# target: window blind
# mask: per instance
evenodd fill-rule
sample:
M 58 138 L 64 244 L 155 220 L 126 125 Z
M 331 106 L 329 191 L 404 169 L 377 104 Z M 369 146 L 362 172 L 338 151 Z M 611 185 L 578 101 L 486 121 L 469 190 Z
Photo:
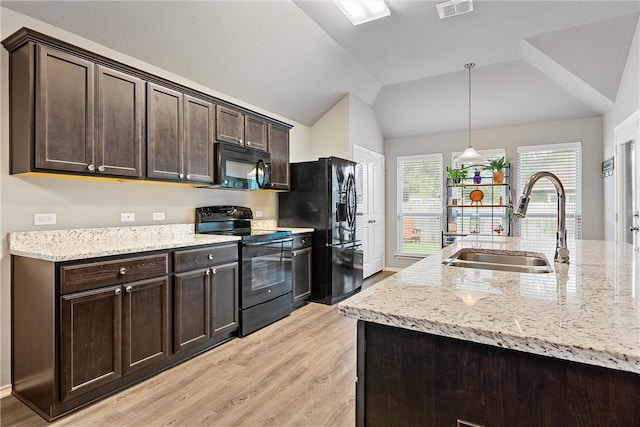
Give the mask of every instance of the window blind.
M 581 142 L 576 143 L 552 144 L 517 147 L 517 196 L 519 197 L 527 180 L 534 172 L 547 171 L 557 176 L 562 183 L 566 194 L 566 218 L 567 238 L 572 239 L 582 239 L 582 157 Z M 557 193 L 552 183 L 546 179 L 541 179 L 534 185 L 526 218 L 516 222 L 518 234 L 522 237 L 531 238 L 555 239 L 557 227 Z
M 397 158 L 397 250 L 398 254 L 417 255 L 425 255 L 439 251 L 441 247 L 442 213 L 443 205 L 443 158 L 442 153 L 414 156 L 401 156 Z

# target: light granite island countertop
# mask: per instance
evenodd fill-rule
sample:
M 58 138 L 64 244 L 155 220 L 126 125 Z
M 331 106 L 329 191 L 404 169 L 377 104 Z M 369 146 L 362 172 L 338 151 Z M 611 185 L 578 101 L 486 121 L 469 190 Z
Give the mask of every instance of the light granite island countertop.
M 511 237 L 472 237 L 467 237 L 420 261 L 341 303 L 338 308 L 341 314 L 364 321 L 540 355 L 640 374 L 640 275 L 639 256 L 630 245 L 617 245 L 613 242 L 580 240 L 569 242 L 570 265 L 553 263 L 555 242 L 528 240 Z M 446 266 L 441 262 L 458 250 L 465 247 L 501 250 L 534 251 L 544 253 L 555 271 L 544 274 L 518 273 Z

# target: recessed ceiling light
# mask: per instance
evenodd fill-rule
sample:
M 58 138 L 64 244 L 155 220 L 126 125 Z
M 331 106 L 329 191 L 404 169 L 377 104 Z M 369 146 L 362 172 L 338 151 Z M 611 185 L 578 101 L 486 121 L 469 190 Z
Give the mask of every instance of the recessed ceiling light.
M 437 4 L 437 8 L 440 19 L 442 19 L 473 11 L 473 0 L 451 0 L 446 2 Z
M 390 11 L 383 0 L 333 0 L 334 2 L 341 11 L 351 22 L 354 26 L 374 20 L 385 17 L 390 15 Z

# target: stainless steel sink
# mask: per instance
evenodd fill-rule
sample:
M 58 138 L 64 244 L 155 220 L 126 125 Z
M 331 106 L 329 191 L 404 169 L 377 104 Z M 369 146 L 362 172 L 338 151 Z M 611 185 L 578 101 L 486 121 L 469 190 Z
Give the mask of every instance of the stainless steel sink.
M 463 248 L 454 253 L 451 257 L 445 259 L 442 263 L 446 265 L 459 267 L 481 269 L 527 273 L 549 273 L 553 271 L 545 256 L 541 253 L 518 251 L 502 251 L 482 249 L 467 248 Z

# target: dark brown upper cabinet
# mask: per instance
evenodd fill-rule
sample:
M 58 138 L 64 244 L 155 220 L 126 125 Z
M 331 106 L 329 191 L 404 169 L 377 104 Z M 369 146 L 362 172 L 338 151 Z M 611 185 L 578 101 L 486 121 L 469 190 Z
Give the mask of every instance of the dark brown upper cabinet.
M 174 90 L 152 83 L 147 83 L 147 150 L 148 164 L 147 177 L 171 180 L 185 179 L 182 167 L 183 161 L 182 157 L 183 151 L 183 122 L 184 118 L 183 101 L 183 94 Z
M 184 128 L 184 170 L 186 174 L 186 179 L 191 181 L 208 182 L 213 182 L 213 156 L 215 120 L 215 108 L 213 104 L 204 100 L 185 95 L 184 100 L 185 123 Z
M 249 148 L 256 149 L 264 151 L 268 151 L 267 122 L 260 118 L 249 115 L 245 115 L 244 125 L 245 127 L 245 145 Z
M 269 150 L 271 154 L 271 163 L 269 167 L 270 178 L 269 181 L 269 188 L 279 190 L 289 190 L 290 186 L 289 171 L 290 171 L 289 162 L 289 129 L 287 128 L 271 124 L 268 124 L 268 130 Z
M 209 184 L 213 182 L 213 148 L 216 141 L 238 144 L 253 149 L 272 152 L 274 189 L 288 190 L 288 164 L 284 168 L 283 159 L 288 159 L 287 135 L 290 125 L 168 80 L 26 28 L 22 28 L 1 42 L 10 54 L 10 174 L 45 173 L 115 177 L 133 179 L 146 178 L 165 181 Z M 276 126 L 282 135 L 270 135 L 269 125 Z
M 136 178 L 142 176 L 143 118 L 144 114 L 143 83 L 140 79 L 93 63 L 87 60 L 56 49 L 39 45 L 27 44 L 12 54 L 11 73 L 11 139 L 12 155 L 11 174 L 37 171 L 54 171 L 119 176 Z M 35 116 L 29 111 L 35 111 Z
M 79 172 L 92 172 L 95 168 L 93 161 L 94 131 L 94 88 L 95 76 L 93 63 L 66 53 L 43 46 L 37 46 L 37 55 L 35 113 L 36 111 L 35 168 Z M 28 69 L 33 62 L 29 61 L 21 64 L 12 64 L 12 75 L 15 76 L 17 71 L 21 71 L 25 74 L 20 78 L 24 78 L 29 75 Z M 19 149 L 19 144 L 13 143 L 13 150 Z M 18 70 L 23 64 L 27 69 Z M 14 121 L 22 119 L 14 117 Z
M 148 83 L 147 97 L 148 167 L 147 177 L 169 180 L 182 180 L 209 183 L 213 182 L 214 104 L 153 83 Z
M 142 80 L 136 77 L 98 65 L 97 70 L 97 111 L 96 122 L 95 167 L 98 173 L 112 175 L 135 177 L 142 177 L 142 156 L 143 150 L 145 102 L 144 97 L 144 84 Z
M 217 141 L 232 143 L 263 151 L 268 151 L 267 121 L 257 116 L 243 113 L 239 110 L 224 106 L 218 105 L 216 108 L 216 118 L 217 122 L 216 137 Z

